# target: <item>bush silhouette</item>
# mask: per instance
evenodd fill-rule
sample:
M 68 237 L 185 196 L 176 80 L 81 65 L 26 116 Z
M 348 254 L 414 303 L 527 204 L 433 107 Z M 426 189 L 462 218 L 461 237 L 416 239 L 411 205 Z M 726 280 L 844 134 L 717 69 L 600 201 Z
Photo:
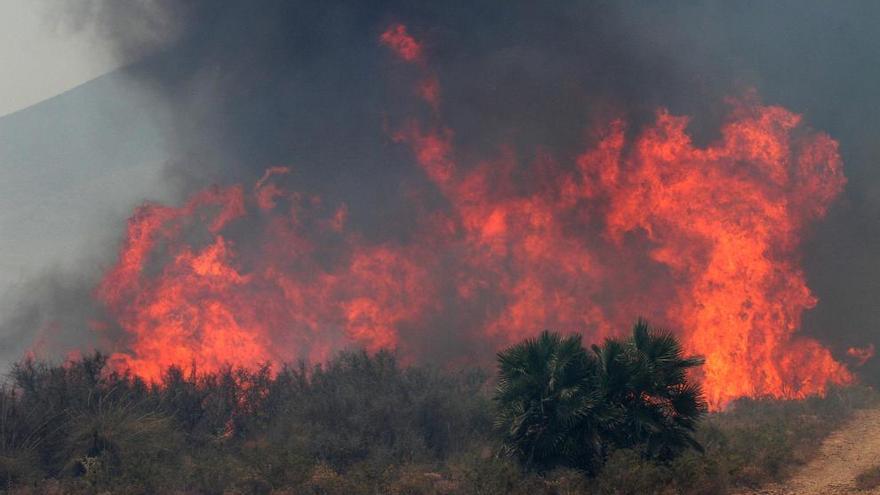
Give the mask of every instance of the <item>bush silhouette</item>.
M 503 437 L 502 453 L 518 458 L 526 468 L 548 469 L 556 466 L 573 467 L 594 473 L 613 450 L 628 449 L 640 452 L 646 458 L 668 461 L 689 448 L 702 449 L 693 436 L 700 417 L 707 411 L 699 385 L 687 380 L 688 370 L 702 364 L 702 358 L 685 356 L 679 342 L 668 332 L 653 329 L 640 319 L 627 339 L 607 339 L 602 345 L 592 345 L 592 354 L 584 349 L 579 336 L 564 337 L 545 331 L 539 337 L 519 343 L 498 354 L 498 383 L 495 400 L 497 406 L 496 425 Z

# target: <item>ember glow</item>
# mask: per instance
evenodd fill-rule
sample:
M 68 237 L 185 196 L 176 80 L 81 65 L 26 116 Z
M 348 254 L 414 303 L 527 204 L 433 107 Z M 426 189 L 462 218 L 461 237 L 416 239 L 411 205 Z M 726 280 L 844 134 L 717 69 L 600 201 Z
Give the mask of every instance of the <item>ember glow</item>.
M 803 312 L 816 304 L 799 263 L 799 246 L 806 229 L 823 215 L 845 184 L 836 141 L 805 126 L 799 115 L 777 106 L 762 105 L 753 94 L 726 103 L 731 108 L 718 140 L 704 147 L 694 145 L 687 132 L 688 119 L 659 108 L 653 123 L 632 133 L 622 118 L 588 131 L 582 153 L 573 164 L 561 162 L 548 153 L 523 159 L 498 142 L 499 155 L 466 164 L 457 156 L 455 131 L 436 122 L 415 119 L 393 125 L 388 139 L 411 149 L 413 160 L 448 203 L 433 209 L 411 197 L 421 221 L 405 241 L 370 243 L 347 221 L 347 205 L 333 205 L 283 184 L 295 183 L 296 168 L 271 167 L 257 184 L 206 189 L 180 207 L 145 204 L 132 215 L 117 264 L 107 272 L 96 293 L 123 334 L 112 362 L 151 381 L 172 363 L 210 372 L 225 364 L 247 366 L 305 358 L 319 362 L 341 347 L 396 348 L 408 359 L 421 359 L 431 351 L 417 344 L 425 334 L 444 335 L 443 315 L 460 314 L 455 338 L 499 348 L 548 328 L 583 332 L 591 342 L 624 331 L 639 314 L 678 329 L 689 351 L 707 357 L 701 378 L 710 403 L 717 408 L 741 396 L 799 397 L 823 392 L 829 383 L 848 383 L 853 377 L 819 342 L 797 335 Z M 435 116 L 442 114 L 439 79 L 427 64 L 425 49 L 402 25 L 393 25 L 378 38 L 403 65 L 417 71 L 415 91 Z

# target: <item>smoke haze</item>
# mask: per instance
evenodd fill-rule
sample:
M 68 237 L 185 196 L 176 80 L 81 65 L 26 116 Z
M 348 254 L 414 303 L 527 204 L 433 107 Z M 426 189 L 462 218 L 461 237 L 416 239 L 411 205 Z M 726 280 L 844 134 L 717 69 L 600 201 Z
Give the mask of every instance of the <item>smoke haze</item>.
M 848 347 L 880 344 L 880 265 L 875 258 L 880 242 L 880 147 L 875 136 L 880 128 L 880 37 L 876 29 L 880 6 L 872 1 L 839 3 L 815 1 L 721 2 L 564 2 L 540 5 L 531 2 L 479 1 L 457 6 L 442 2 L 355 2 L 160 0 L 136 2 L 84 1 L 59 3 L 57 12 L 73 26 L 95 26 L 112 43 L 128 77 L 157 94 L 174 115 L 164 132 L 173 152 L 166 171 L 168 190 L 188 194 L 211 184 L 254 184 L 269 166 L 291 166 L 288 186 L 349 206 L 349 221 L 370 240 L 401 240 L 411 234 L 419 213 L 406 207 L 406 196 L 416 190 L 438 206 L 444 203 L 406 150 L 389 140 L 389 129 L 414 114 L 430 120 L 430 110 L 401 95 L 419 75 L 395 65 L 377 39 L 390 22 L 403 22 L 424 45 L 442 87 L 442 119 L 455 133 L 457 152 L 468 163 L 504 150 L 529 160 L 549 150 L 558 163 L 574 163 L 595 124 L 623 114 L 633 135 L 653 120 L 658 106 L 692 118 L 687 130 L 699 145 L 716 140 L 728 108 L 723 101 L 755 91 L 763 101 L 803 114 L 807 126 L 826 132 L 839 142 L 848 184 L 826 218 L 813 229 L 803 248 L 807 282 L 820 303 L 806 313 L 802 331 L 826 344 L 843 361 Z M 877 376 L 877 361 L 869 359 L 861 369 L 866 377 Z

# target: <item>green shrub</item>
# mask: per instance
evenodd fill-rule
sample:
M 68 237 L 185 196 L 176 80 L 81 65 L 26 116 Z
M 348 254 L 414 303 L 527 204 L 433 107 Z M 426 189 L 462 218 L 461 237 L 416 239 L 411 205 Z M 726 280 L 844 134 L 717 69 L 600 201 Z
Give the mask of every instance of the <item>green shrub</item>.
M 611 455 L 596 478 L 594 492 L 598 495 L 643 495 L 671 493 L 672 479 L 672 474 L 668 467 L 658 464 L 647 459 L 639 452 L 624 449 L 616 451 Z
M 693 435 L 707 407 L 699 385 L 688 380 L 688 372 L 703 362 L 701 358 L 685 356 L 681 345 L 671 333 L 650 328 L 646 322 L 639 320 L 633 328 L 631 337 L 624 339 L 608 339 L 600 346 L 592 346 L 593 354 L 585 350 L 578 335 L 567 337 L 545 331 L 535 339 L 528 339 L 498 353 L 498 384 L 495 399 L 497 405 L 496 426 L 502 434 L 502 454 L 519 459 L 525 468 L 543 471 L 557 467 L 572 467 L 595 473 L 605 460 L 606 453 L 616 449 L 634 449 L 647 458 L 668 462 L 691 448 L 703 450 Z
M 779 480 L 812 456 L 825 436 L 859 408 L 877 404 L 877 395 L 868 388 L 854 387 L 830 390 L 826 397 L 794 401 L 764 399 L 736 401 L 726 412 L 709 414 L 694 434 L 705 452 L 688 451 L 670 460 L 645 455 L 643 448 L 613 450 L 605 467 L 592 478 L 583 470 L 560 468 L 526 473 L 515 460 L 495 457 L 501 440 L 493 436 L 488 376 L 479 372 L 446 372 L 427 367 L 399 367 L 392 354 L 346 353 L 319 367 L 295 366 L 276 371 L 227 369 L 210 375 L 171 369 L 161 385 L 149 386 L 131 376 L 109 373 L 102 355 L 91 356 L 59 367 L 27 360 L 15 368 L 6 387 L 0 387 L 0 486 L 12 494 L 170 493 L 189 494 L 393 494 L 406 495 L 499 494 L 548 495 L 650 493 L 691 495 L 722 494 L 733 488 Z
M 780 481 L 811 459 L 825 437 L 852 415 L 855 410 L 877 404 L 877 393 L 870 389 L 859 385 L 845 388 L 833 388 L 823 397 L 811 397 L 804 400 L 741 399 L 730 405 L 726 411 L 709 415 L 700 429 L 698 437 L 706 447 L 707 457 L 711 459 L 725 472 L 729 483 L 734 486 L 756 487 L 772 481 Z
M 729 486 L 729 477 L 719 459 L 714 456 L 693 452 L 688 452 L 674 460 L 669 465 L 672 485 L 675 489 L 673 493 L 691 495 L 713 495 L 727 493 Z
M 455 460 L 450 467 L 451 477 L 457 488 L 457 493 L 472 495 L 490 495 L 510 493 L 520 493 L 524 483 L 524 476 L 518 465 L 506 459 L 468 455 Z

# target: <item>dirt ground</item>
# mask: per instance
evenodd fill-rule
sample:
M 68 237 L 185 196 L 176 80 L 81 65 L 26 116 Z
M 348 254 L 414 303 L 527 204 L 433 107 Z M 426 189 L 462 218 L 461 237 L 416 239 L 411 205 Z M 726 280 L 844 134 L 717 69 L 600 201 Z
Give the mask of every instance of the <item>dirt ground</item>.
M 857 475 L 870 467 L 880 465 L 880 409 L 859 410 L 843 428 L 828 437 L 824 442 L 817 457 L 801 469 L 789 480 L 783 484 L 768 486 L 752 492 L 742 492 L 743 495 L 810 495 L 873 494 L 880 495 L 880 487 L 867 491 L 855 489 L 854 480 Z

